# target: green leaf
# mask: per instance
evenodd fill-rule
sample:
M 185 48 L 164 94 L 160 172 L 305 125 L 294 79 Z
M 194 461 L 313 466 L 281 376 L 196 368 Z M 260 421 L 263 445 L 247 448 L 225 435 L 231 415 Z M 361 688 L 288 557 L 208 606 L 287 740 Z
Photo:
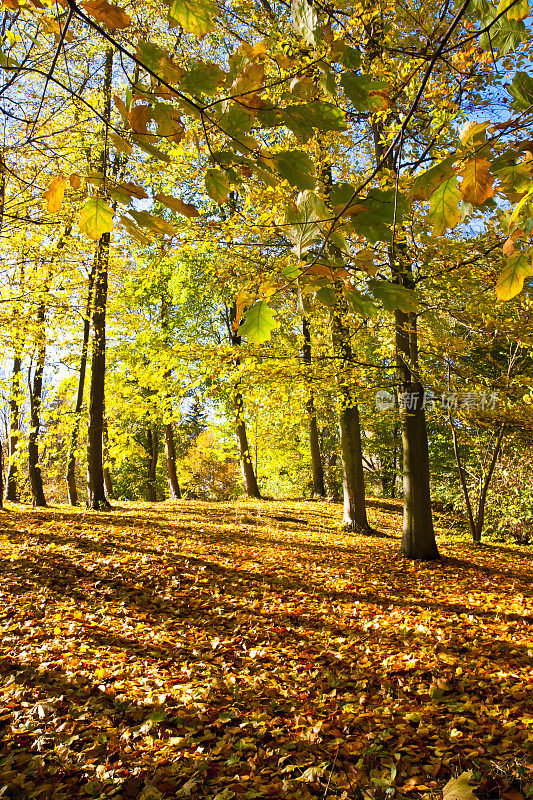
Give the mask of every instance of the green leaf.
M 381 301 L 385 310 L 392 312 L 398 309 L 406 313 L 416 311 L 418 306 L 418 300 L 413 290 L 407 289 L 406 287 L 386 281 L 381 281 L 372 279 L 367 283 L 374 296 Z
M 239 327 L 238 332 L 240 336 L 245 336 L 249 342 L 260 344 L 270 339 L 272 331 L 278 327 L 278 324 L 274 318 L 274 312 L 263 300 L 257 302 L 248 309 L 244 314 L 244 320 Z
M 430 206 L 428 218 L 433 224 L 433 234 L 437 236 L 442 234 L 446 229 L 455 227 L 461 220 L 461 212 L 458 204 L 462 201 L 462 197 L 458 183 L 457 178 L 453 176 L 442 183 L 430 197 Z
M 316 297 L 317 301 L 328 308 L 333 309 L 335 305 L 336 299 L 335 292 L 333 288 L 329 286 L 324 286 L 316 293 Z
M 310 190 L 314 188 L 316 180 L 314 173 L 314 165 L 312 159 L 303 151 L 294 150 L 292 151 L 283 151 L 272 156 L 272 160 L 278 173 L 292 185 L 301 190 L 309 189 Z
M 511 105 L 514 110 L 521 111 L 528 109 L 533 105 L 533 79 L 526 72 L 517 72 L 514 77 L 511 85 L 507 87 L 509 92 L 515 100 Z
M 504 56 L 517 49 L 520 44 L 527 39 L 528 34 L 527 29 L 523 22 L 512 20 L 502 17 L 495 21 L 493 16 L 490 16 L 482 21 L 484 26 L 491 25 L 490 30 L 483 34 L 479 40 L 480 47 L 489 50 L 499 50 L 500 55 Z
M 425 200 L 448 178 L 454 174 L 453 163 L 455 157 L 451 156 L 418 175 L 415 179 L 411 190 L 410 195 L 413 200 Z
M 207 95 L 211 96 L 217 93 L 219 82 L 225 78 L 225 73 L 215 63 L 199 61 L 194 63 L 189 71 L 182 78 L 180 84 L 184 90 L 194 96 L 203 95 Z
M 499 277 L 495 288 L 498 300 L 503 301 L 510 300 L 522 290 L 526 276 L 527 277 L 533 276 L 533 266 L 531 262 L 531 253 L 518 252 L 512 254 L 508 259 L 506 264 Z
M 163 162 L 167 163 L 171 163 L 171 159 L 170 156 L 144 140 L 142 136 L 136 135 L 132 135 L 132 139 L 143 151 L 152 156 Z
M 220 204 L 224 202 L 227 199 L 229 191 L 229 182 L 225 173 L 218 169 L 211 168 L 207 170 L 205 177 L 205 184 L 207 193 L 211 199 Z
M 378 312 L 378 306 L 368 297 L 364 297 L 361 293 L 356 290 L 349 290 L 344 292 L 347 301 L 355 313 L 364 318 L 374 318 Z
M 283 120 L 286 126 L 299 138 L 308 139 L 312 128 L 316 128 L 322 131 L 344 131 L 347 127 L 344 112 L 333 104 L 318 101 L 310 103 L 290 106 L 283 110 Z
M 341 64 L 348 69 L 358 69 L 361 64 L 361 56 L 360 52 L 347 45 L 343 40 L 338 40 L 333 43 L 331 52 L 332 60 Z
M 179 229 L 172 225 L 163 218 L 153 215 L 146 211 L 138 211 L 130 209 L 128 213 L 133 217 L 140 226 L 152 231 L 157 234 L 172 236 L 176 235 L 179 231 Z
M 90 197 L 86 201 L 80 213 L 78 224 L 80 230 L 97 242 L 104 233 L 110 233 L 113 229 L 113 213 L 108 203 L 104 198 L 96 197 Z
M 312 191 L 306 190 L 298 196 L 296 204 L 291 205 L 287 210 L 285 216 L 285 222 L 289 224 L 284 230 L 287 237 L 294 245 L 293 251 L 300 260 L 312 243 L 322 232 L 322 226 L 316 222 L 330 219 L 332 215 L 320 198 Z
M 387 89 L 388 83 L 382 80 L 376 80 L 368 75 L 355 75 L 352 71 L 342 73 L 341 80 L 341 84 L 347 97 L 348 97 L 355 109 L 359 111 L 375 111 L 387 108 L 388 104 L 388 99 L 381 94 L 373 94 Z
M 195 34 L 197 37 L 201 37 L 215 29 L 215 19 L 218 15 L 218 6 L 211 0 L 172 0 L 170 7 L 169 14 L 170 20 L 182 26 L 186 32 Z
M 380 241 L 390 241 L 394 220 L 398 226 L 407 208 L 407 199 L 401 192 L 397 196 L 394 189 L 383 190 L 373 189 L 362 199 L 356 198 L 352 200 L 354 192 L 353 187 L 348 184 L 337 184 L 332 187 L 331 194 L 331 202 L 336 211 L 340 212 L 347 203 L 351 201 L 351 204 L 343 214 L 349 218 L 354 231 L 372 243 Z

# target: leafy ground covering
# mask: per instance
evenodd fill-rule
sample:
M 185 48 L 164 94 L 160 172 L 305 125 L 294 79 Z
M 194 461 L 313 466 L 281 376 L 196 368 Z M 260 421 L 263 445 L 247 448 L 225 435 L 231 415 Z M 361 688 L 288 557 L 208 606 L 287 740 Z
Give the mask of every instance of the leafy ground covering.
M 386 536 L 366 538 L 340 533 L 340 507 L 325 503 L 183 503 L 174 505 L 123 504 L 105 515 L 63 508 L 10 510 L 0 516 L 1 610 L 0 797 L 11 798 L 194 798 L 441 798 L 447 779 L 472 769 L 471 785 L 479 798 L 523 799 L 533 794 L 533 695 L 531 625 L 533 614 L 532 550 L 493 545 L 480 546 L 441 537 L 442 564 L 408 563 L 397 555 L 401 513 L 395 502 L 373 503 L 370 521 Z

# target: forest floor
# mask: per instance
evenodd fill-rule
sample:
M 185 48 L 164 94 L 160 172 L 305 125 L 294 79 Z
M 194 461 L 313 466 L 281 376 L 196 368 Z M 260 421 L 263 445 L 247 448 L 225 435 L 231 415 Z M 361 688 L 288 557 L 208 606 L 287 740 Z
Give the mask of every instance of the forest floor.
M 42 510 L 10 507 L 0 514 L 0 797 L 27 799 L 114 798 L 152 800 L 163 798 L 358 798 L 441 798 L 448 779 L 473 769 L 470 781 L 476 797 L 521 800 L 533 796 L 533 689 L 531 624 L 533 620 L 533 549 L 502 545 L 473 545 L 440 529 L 441 563 L 410 563 L 398 555 L 402 511 L 395 501 L 371 501 L 370 520 L 383 536 L 366 538 L 339 531 L 340 505 L 308 502 L 245 502 L 212 504 L 184 501 L 174 504 L 117 504 L 110 514 L 58 507 Z M 474 800 L 468 789 L 460 800 Z

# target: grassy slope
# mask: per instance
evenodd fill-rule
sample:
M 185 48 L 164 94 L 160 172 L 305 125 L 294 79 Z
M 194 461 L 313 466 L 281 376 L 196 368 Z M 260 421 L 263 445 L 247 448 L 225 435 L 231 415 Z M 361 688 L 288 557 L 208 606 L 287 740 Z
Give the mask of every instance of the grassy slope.
M 0 682 L 0 784 L 7 798 L 208 798 L 355 798 L 440 797 L 448 777 L 472 768 L 478 797 L 526 798 L 532 786 L 533 681 L 531 674 L 533 600 L 531 552 L 524 548 L 480 547 L 440 537 L 441 564 L 410 564 L 397 555 L 401 516 L 398 503 L 374 503 L 369 517 L 385 537 L 367 539 L 338 531 L 340 508 L 326 503 L 182 503 L 174 505 L 123 504 L 107 515 L 61 508 L 39 511 L 10 509 L 0 516 Z

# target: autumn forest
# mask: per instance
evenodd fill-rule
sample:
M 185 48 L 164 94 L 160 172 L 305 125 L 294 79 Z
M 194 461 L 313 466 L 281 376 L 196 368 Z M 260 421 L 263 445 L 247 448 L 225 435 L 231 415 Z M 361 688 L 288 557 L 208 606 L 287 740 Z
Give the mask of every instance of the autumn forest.
M 323 799 L 340 800 L 533 800 L 533 69 L 530 0 L 377 0 L 0 0 L 0 95 L 0 797 L 10 800 Z

